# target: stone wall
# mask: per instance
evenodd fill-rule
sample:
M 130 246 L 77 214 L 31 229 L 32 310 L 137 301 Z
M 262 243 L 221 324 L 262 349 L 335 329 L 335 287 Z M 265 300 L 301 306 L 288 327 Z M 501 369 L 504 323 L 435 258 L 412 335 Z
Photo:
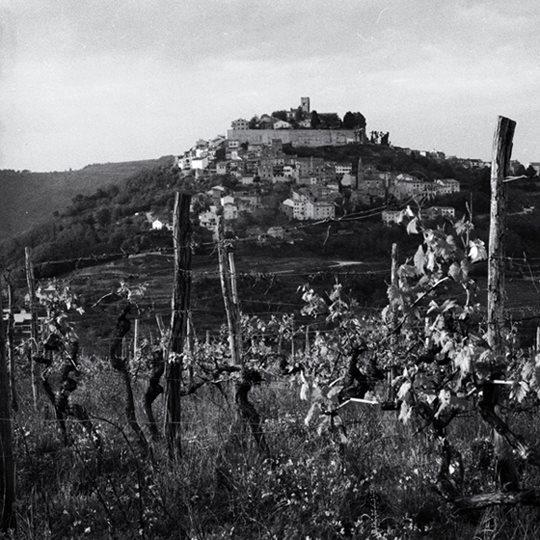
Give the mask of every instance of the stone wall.
M 269 130 L 241 130 L 229 129 L 226 136 L 230 140 L 237 140 L 241 142 L 271 144 L 273 139 L 279 139 L 285 144 L 289 143 L 293 146 L 305 146 L 309 147 L 326 146 L 339 146 L 354 142 L 359 142 L 358 133 L 354 130 L 348 130 L 344 129 L 338 130 L 291 129 L 279 130 L 267 129 Z

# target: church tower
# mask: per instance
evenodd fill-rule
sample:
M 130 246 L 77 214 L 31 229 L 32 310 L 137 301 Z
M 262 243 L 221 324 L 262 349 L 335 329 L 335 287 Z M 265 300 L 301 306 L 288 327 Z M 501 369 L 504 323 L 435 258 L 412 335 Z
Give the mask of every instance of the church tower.
M 309 114 L 310 112 L 310 98 L 308 97 L 301 97 L 301 104 L 300 104 L 302 112 L 306 113 L 304 114 Z

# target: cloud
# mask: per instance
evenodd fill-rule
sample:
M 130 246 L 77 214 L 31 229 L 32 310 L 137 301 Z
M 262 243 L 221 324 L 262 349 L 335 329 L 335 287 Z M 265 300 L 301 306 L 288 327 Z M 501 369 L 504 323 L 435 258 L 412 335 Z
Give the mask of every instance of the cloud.
M 31 0 L 2 3 L 0 110 L 1 119 L 0 166 L 41 169 L 81 166 L 89 162 L 140 158 L 181 151 L 196 138 L 224 132 L 232 118 L 293 106 L 300 95 L 311 95 L 317 110 L 363 110 L 373 128 L 390 130 L 394 141 L 407 146 L 445 145 L 440 149 L 471 155 L 484 153 L 494 116 L 500 112 L 520 117 L 516 140 L 523 134 L 523 150 L 516 143 L 516 153 L 532 160 L 540 139 L 539 129 L 529 111 L 539 111 L 540 70 L 536 62 L 540 52 L 536 0 L 508 1 L 356 0 L 313 1 L 183 0 L 61 1 Z M 474 132 L 476 137 L 464 142 L 463 132 Z

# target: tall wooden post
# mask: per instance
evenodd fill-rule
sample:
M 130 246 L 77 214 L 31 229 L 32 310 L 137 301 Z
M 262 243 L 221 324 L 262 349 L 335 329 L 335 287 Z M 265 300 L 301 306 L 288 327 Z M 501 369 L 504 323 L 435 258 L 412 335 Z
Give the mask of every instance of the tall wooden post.
M 237 280 L 236 268 L 233 251 L 229 251 L 228 256 L 229 270 L 231 287 L 232 301 L 232 317 L 234 328 L 234 333 L 233 337 L 236 353 L 237 362 L 243 364 L 242 338 L 241 327 L 241 315 L 239 303 Z
M 8 295 L 8 310 L 7 333 L 7 348 L 10 382 L 11 402 L 13 411 L 18 411 L 18 404 L 16 384 L 17 377 L 16 376 L 15 351 L 14 334 L 14 320 L 13 297 L 13 288 L 11 283 L 8 283 L 7 287 Z
M 395 288 L 399 287 L 398 264 L 399 251 L 397 243 L 393 243 L 391 249 L 391 286 Z M 393 392 L 392 383 L 396 376 L 397 369 L 396 365 L 392 365 L 387 373 L 388 395 L 388 401 L 393 400 Z M 398 318 L 398 313 L 394 304 L 391 310 L 391 323 L 392 333 L 391 342 L 392 346 L 396 346 L 397 339 L 394 330 L 397 324 Z
M 180 424 L 181 416 L 181 387 L 182 365 L 181 356 L 183 352 L 190 306 L 191 280 L 191 239 L 192 231 L 189 216 L 191 198 L 189 194 L 177 192 L 173 212 L 174 275 L 173 291 L 171 306 L 171 330 L 168 361 L 166 363 L 166 407 L 165 432 L 170 454 L 180 456 L 181 452 Z
M 218 261 L 223 300 L 227 321 L 229 337 L 229 342 L 231 357 L 231 365 L 240 365 L 240 359 L 239 352 L 237 348 L 237 342 L 236 333 L 237 329 L 236 312 L 233 302 L 233 297 L 234 293 L 232 289 L 233 286 L 230 279 L 230 273 L 229 264 L 225 247 L 224 242 L 223 226 L 222 217 L 218 215 L 216 229 Z
M 295 329 L 294 318 L 291 318 L 291 359 L 292 363 L 294 363 L 295 355 L 296 355 L 295 346 L 294 335 L 295 337 Z
M 397 287 L 398 283 L 398 247 L 397 243 L 393 243 L 391 250 L 391 284 Z
M 134 321 L 134 328 L 133 349 L 133 360 L 136 361 L 138 355 L 138 351 L 139 329 L 139 320 L 137 317 Z
M 11 406 L 10 402 L 9 379 L 6 358 L 6 346 L 1 293 L 0 295 L 0 532 L 6 533 L 15 527 L 15 515 L 13 507 L 15 500 L 15 467 L 13 454 L 12 441 Z
M 489 243 L 488 272 L 488 297 L 487 301 L 488 335 L 488 343 L 495 351 L 500 352 L 501 342 L 501 332 L 504 325 L 504 249 L 506 202 L 506 191 L 504 183 L 510 161 L 512 149 L 512 144 L 516 122 L 500 115 L 494 137 L 491 173 L 491 197 Z
M 223 297 L 227 318 L 231 356 L 231 362 L 234 366 L 244 368 L 242 348 L 241 318 L 240 314 L 234 256 L 232 252 L 226 253 L 221 216 L 219 216 L 217 226 L 218 258 Z M 251 430 L 259 451 L 265 456 L 269 456 L 269 450 L 261 423 L 260 416 L 253 405 L 249 400 L 249 393 L 254 384 L 258 384 L 262 380 L 259 373 L 252 370 L 242 370 L 241 379 L 236 383 L 235 396 L 238 418 L 250 426 Z M 219 465 L 218 470 L 222 469 L 226 452 L 222 452 L 218 458 Z
M 516 123 L 512 120 L 499 116 L 493 142 L 491 174 L 491 194 L 488 271 L 487 325 L 488 324 L 487 340 L 495 355 L 499 356 L 504 354 L 503 330 L 504 324 L 505 293 L 504 274 L 504 252 L 506 201 L 507 195 L 504 181 L 507 174 L 511 156 L 513 139 Z M 519 484 L 519 475 L 515 466 L 511 449 L 501 433 L 495 427 L 494 434 L 494 447 L 498 480 L 502 487 L 508 489 L 517 489 Z M 480 407 L 484 418 L 489 419 L 500 413 L 498 405 L 500 390 L 493 384 L 485 384 Z M 494 378 L 498 377 L 500 373 L 495 373 Z
M 37 410 L 37 384 L 35 372 L 34 350 L 38 354 L 38 330 L 36 304 L 34 271 L 31 254 L 31 251 L 29 247 L 25 247 L 25 252 L 26 274 L 29 299 L 29 305 L 31 316 L 31 346 L 29 349 L 29 355 L 31 382 L 34 410 Z

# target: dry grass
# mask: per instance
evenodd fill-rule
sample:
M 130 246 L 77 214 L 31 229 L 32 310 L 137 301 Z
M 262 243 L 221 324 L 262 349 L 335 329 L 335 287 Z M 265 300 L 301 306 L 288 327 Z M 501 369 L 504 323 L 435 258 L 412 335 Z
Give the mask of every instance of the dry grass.
M 245 433 L 231 434 L 235 412 L 226 390 L 209 389 L 184 401 L 183 458 L 178 462 L 169 461 L 162 442 L 153 445 L 153 459 L 140 455 L 123 417 L 123 389 L 115 374 L 99 362 L 86 370 L 92 371 L 74 397 L 85 405 L 91 413 L 111 422 L 95 420 L 105 442 L 101 455 L 76 424 L 70 427 L 75 439 L 72 448 L 61 447 L 52 415 L 47 406 L 37 415 L 28 408 L 28 396 L 23 396 L 24 406 L 15 419 L 18 462 L 18 521 L 20 538 L 247 538 L 540 538 L 540 515 L 535 509 L 517 508 L 458 513 L 437 494 L 431 485 L 438 469 L 434 447 L 425 435 L 416 433 L 417 426 L 399 426 L 393 413 L 358 407 L 348 410 L 346 417 L 350 442 L 345 454 L 328 434 L 320 435 L 303 424 L 305 404 L 298 399 L 297 391 L 282 383 L 261 387 L 253 392 L 253 400 L 261 413 L 273 458 L 262 461 Z M 451 436 L 463 453 L 467 470 L 467 491 L 474 492 L 492 490 L 492 471 L 479 466 L 479 452 L 471 450 L 471 442 L 490 436 L 475 416 L 458 421 Z M 216 460 L 225 443 L 232 441 L 234 450 L 226 462 L 227 485 L 216 484 Z M 525 470 L 524 483 L 537 486 L 539 479 Z M 137 390 L 140 398 L 143 383 L 139 381 Z M 144 418 L 140 409 L 137 414 L 142 423 Z

